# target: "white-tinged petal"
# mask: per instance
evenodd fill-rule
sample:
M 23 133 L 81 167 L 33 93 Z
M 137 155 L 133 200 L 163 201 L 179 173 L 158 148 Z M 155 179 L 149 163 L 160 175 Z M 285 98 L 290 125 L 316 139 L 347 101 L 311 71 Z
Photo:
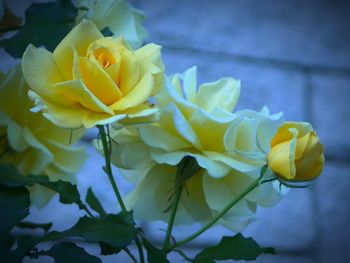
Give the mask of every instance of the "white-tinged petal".
M 188 141 L 190 143 L 194 146 L 201 149 L 201 145 L 199 140 L 195 132 L 190 125 L 183 114 L 180 111 L 172 102 L 164 111 L 168 111 L 172 112 L 173 116 L 173 123 L 175 128 L 181 137 Z
M 182 149 L 190 148 L 192 144 L 190 144 L 181 138 L 173 135 L 160 127 L 152 125 L 144 125 L 139 127 L 139 133 L 141 138 L 145 144 L 151 147 L 163 149 L 167 151 L 172 151 Z
M 222 108 L 227 110 L 231 112 L 234 108 L 238 99 L 240 92 L 240 81 L 232 78 L 223 78 L 215 82 L 202 84 L 199 88 L 198 93 L 196 97 L 196 103 L 198 106 L 206 111 L 210 112 L 216 108 Z
M 168 200 L 171 196 L 174 186 L 176 169 L 174 167 L 163 165 L 157 165 L 150 169 L 148 173 L 132 192 L 127 197 L 125 201 L 127 208 L 133 210 L 134 217 L 149 221 L 160 220 L 167 221 L 170 213 L 170 211 L 164 212 L 169 207 L 170 203 Z M 194 221 L 181 204 L 177 211 L 177 215 L 175 219 L 175 224 L 190 223 L 194 222 Z

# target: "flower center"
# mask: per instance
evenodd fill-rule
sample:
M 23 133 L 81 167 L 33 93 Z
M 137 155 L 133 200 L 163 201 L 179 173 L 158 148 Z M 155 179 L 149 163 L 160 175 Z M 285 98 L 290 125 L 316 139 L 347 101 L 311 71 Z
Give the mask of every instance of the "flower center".
M 116 59 L 112 52 L 107 48 L 103 47 L 100 47 L 93 50 L 93 54 L 95 58 L 98 62 L 103 68 L 107 68 L 112 65 L 116 63 Z

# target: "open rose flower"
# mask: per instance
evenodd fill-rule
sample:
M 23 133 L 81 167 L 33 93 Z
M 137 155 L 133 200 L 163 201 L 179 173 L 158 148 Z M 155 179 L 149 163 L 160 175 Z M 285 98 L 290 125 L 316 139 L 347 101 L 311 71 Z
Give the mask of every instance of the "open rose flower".
M 320 175 L 323 169 L 324 160 L 323 147 L 318 137 L 310 124 L 302 122 L 286 122 L 278 129 L 271 142 L 271 149 L 268 155 L 268 162 L 270 167 L 276 174 L 278 176 L 284 180 L 291 181 L 305 181 L 314 179 Z
M 76 174 L 86 159 L 86 155 L 85 150 L 81 147 L 74 147 L 70 144 L 78 140 L 83 134 L 83 130 L 72 131 L 58 127 L 54 125 L 40 114 L 31 112 L 29 108 L 33 107 L 33 102 L 27 97 L 28 86 L 25 82 L 20 67 L 16 66 L 9 71 L 6 75 L 0 75 L 0 115 L 0 163 L 10 164 L 16 167 L 21 174 L 26 175 L 47 175 L 51 181 L 55 181 L 60 180 L 74 182 Z M 30 186 L 31 201 L 40 207 L 44 205 L 54 193 L 52 190 L 39 185 Z
M 266 156 L 271 139 L 281 122 L 281 115 L 270 115 L 266 108 L 262 112 L 246 111 L 232 113 L 237 101 L 240 91 L 240 81 L 230 78 L 223 78 L 215 82 L 201 84 L 197 90 L 196 68 L 191 68 L 184 73 L 173 76 L 166 86 L 156 97 L 156 104 L 159 108 L 160 114 L 159 122 L 148 124 L 137 124 L 112 132 L 113 142 L 112 162 L 121 169 L 121 173 L 129 180 L 136 183 L 136 188 L 131 192 L 126 201 L 126 205 L 133 210 L 135 217 L 148 221 L 157 220 L 167 220 L 169 216 L 169 199 L 174 192 L 176 167 L 186 155 L 193 157 L 201 168 L 200 171 L 186 181 L 185 186 L 186 191 L 182 194 L 177 212 L 176 224 L 184 223 L 205 222 L 210 220 L 245 189 L 250 184 L 259 177 L 261 168 L 267 163 Z M 250 222 L 254 221 L 257 205 L 272 206 L 280 200 L 279 189 L 272 183 L 266 183 L 244 198 L 218 222 L 223 225 L 235 231 L 242 231 Z M 101 151 L 101 143 L 95 143 L 96 147 Z
M 23 74 L 31 89 L 29 93 L 31 99 L 35 101 L 36 109 L 44 111 L 44 116 L 60 127 L 75 128 L 83 126 L 90 128 L 96 125 L 107 124 L 127 118 L 139 118 L 153 114 L 156 110 L 151 108 L 147 101 L 149 97 L 157 93 L 163 84 L 163 68 L 159 46 L 150 43 L 134 52 L 121 38 L 104 37 L 92 22 L 84 20 L 75 27 L 61 42 L 52 53 L 42 48 L 36 48 L 32 45 L 28 46 L 23 56 L 22 64 Z

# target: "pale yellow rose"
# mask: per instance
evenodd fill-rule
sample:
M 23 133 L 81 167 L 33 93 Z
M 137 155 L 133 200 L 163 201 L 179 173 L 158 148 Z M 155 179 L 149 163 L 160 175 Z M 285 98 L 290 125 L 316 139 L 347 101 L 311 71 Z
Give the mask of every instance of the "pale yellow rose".
M 22 64 L 23 74 L 31 89 L 29 93 L 31 99 L 35 101 L 36 109 L 44 111 L 44 116 L 57 125 L 66 128 L 77 128 L 82 126 L 89 128 L 94 126 L 107 124 L 127 118 L 139 118 L 153 114 L 156 110 L 149 106 L 148 99 L 159 91 L 163 84 L 163 67 L 160 54 L 160 47 L 151 43 L 135 51 L 134 51 L 120 38 L 104 37 L 92 22 L 84 20 L 65 37 L 52 53 L 42 48 L 36 48 L 32 45 L 28 46 L 23 56 Z
M 186 156 L 192 156 L 203 169 L 188 180 L 181 198 L 176 219 L 177 224 L 182 223 L 205 222 L 211 219 L 258 177 L 261 169 L 267 162 L 266 156 L 271 139 L 281 122 L 281 115 L 269 115 L 266 108 L 262 112 L 246 111 L 232 113 L 237 101 L 240 91 L 240 81 L 230 78 L 224 78 L 212 83 L 201 84 L 197 90 L 196 68 L 191 68 L 184 73 L 173 76 L 166 86 L 156 97 L 156 104 L 160 112 L 159 122 L 151 124 L 140 124 L 117 130 L 112 132 L 113 142 L 112 162 L 121 169 L 121 173 L 129 180 L 136 183 L 136 189 L 127 197 L 127 206 L 134 211 L 136 217 L 145 220 L 167 220 L 170 212 L 163 212 L 169 205 L 169 198 L 174 191 L 176 165 Z M 279 189 L 272 183 L 266 183 L 247 196 L 232 209 L 220 220 L 221 224 L 236 231 L 241 231 L 252 221 L 258 204 L 266 206 L 274 205 L 280 198 Z M 96 147 L 101 151 L 101 143 L 95 142 Z
M 144 13 L 140 10 L 133 7 L 125 0 L 77 0 L 77 7 L 80 8 L 76 21 L 78 24 L 83 18 L 92 20 L 100 30 L 102 30 L 107 27 L 112 31 L 114 37 L 122 37 L 134 48 L 140 47 L 144 40 L 148 35 L 146 29 L 142 25 L 144 18 Z M 84 7 L 84 10 L 80 9 Z
M 76 131 L 72 131 L 55 126 L 39 113 L 34 113 L 29 110 L 34 105 L 29 99 L 27 95 L 28 87 L 22 75 L 20 66 L 16 66 L 9 71 L 6 75 L 1 74 L 0 81 L 0 162 L 13 165 L 18 169 L 21 174 L 26 175 L 32 174 L 37 175 L 47 175 L 53 181 L 61 180 L 75 182 L 75 176 L 87 157 L 85 151 L 82 147 L 74 147 L 70 145 L 71 131 L 72 133 L 71 144 L 78 140 L 83 133 L 83 130 Z M 42 186 L 37 185 L 30 187 L 31 198 L 33 202 L 40 207 L 44 205 L 52 195 L 52 191 Z
M 278 129 L 271 142 L 271 149 L 268 155 L 268 162 L 270 167 L 276 174 L 284 180 L 291 181 L 305 181 L 314 179 L 320 175 L 323 169 L 324 160 L 323 147 L 318 137 L 310 124 L 302 122 L 286 122 Z

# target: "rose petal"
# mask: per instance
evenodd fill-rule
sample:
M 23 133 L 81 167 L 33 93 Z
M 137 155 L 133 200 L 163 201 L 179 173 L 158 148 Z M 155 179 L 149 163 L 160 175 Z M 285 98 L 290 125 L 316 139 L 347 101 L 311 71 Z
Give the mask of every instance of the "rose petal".
M 106 105 L 110 105 L 119 100 L 122 96 L 121 92 L 114 82 L 110 77 L 101 67 L 98 63 L 90 60 L 84 57 L 79 57 L 79 69 L 75 65 L 75 73 L 74 79 L 81 79 L 86 86 L 100 101 Z
M 196 102 L 199 107 L 210 113 L 213 109 L 217 107 L 225 109 L 231 112 L 234 108 L 238 99 L 240 92 L 240 81 L 230 78 L 223 78 L 215 82 L 209 83 L 204 84 L 199 87 L 198 93 L 196 97 Z
M 81 80 L 73 80 L 72 81 L 68 81 L 62 82 L 52 86 L 55 90 L 59 93 L 72 100 L 79 103 L 86 108 L 92 111 L 99 112 L 103 112 L 108 113 L 112 115 L 115 113 L 110 109 L 97 98 L 92 93 L 84 84 Z
M 120 99 L 120 100 L 111 105 L 110 108 L 115 111 L 120 111 L 137 106 L 137 105 L 142 104 L 151 96 L 153 87 L 154 87 L 154 80 L 151 74 L 146 74 L 128 94 Z
M 103 37 L 103 36 L 93 22 L 85 20 L 83 20 L 80 24 L 73 28 L 60 43 L 53 52 L 53 56 L 56 62 L 58 68 L 65 80 L 71 80 L 73 76 L 72 77 L 73 55 L 73 48 L 76 49 L 79 56 L 86 56 L 87 49 L 92 42 L 98 39 Z
M 169 207 L 170 203 L 168 200 L 174 188 L 174 185 L 176 169 L 170 166 L 162 165 L 155 165 L 148 173 L 143 180 L 139 183 L 134 191 L 126 198 L 125 203 L 128 208 L 133 210 L 135 218 L 139 218 L 147 221 L 162 220 L 167 221 L 170 212 L 163 212 Z M 186 223 L 192 223 L 194 220 L 180 204 L 177 210 L 177 215 L 175 219 L 175 224 Z
M 31 88 L 38 94 L 46 100 L 59 104 L 63 104 L 68 105 L 72 103 L 63 96 L 58 94 L 52 89 L 52 85 L 59 82 L 63 81 L 62 75 L 60 74 L 53 58 L 52 54 L 46 50 L 42 48 L 36 48 L 30 44 L 24 53 L 22 61 L 22 68 L 24 77 Z
M 121 91 L 124 96 L 130 92 L 135 86 L 139 80 L 140 74 L 138 62 L 136 56 L 130 51 L 126 49 L 125 49 L 122 54 L 122 58 L 120 67 L 119 78 L 119 86 Z

